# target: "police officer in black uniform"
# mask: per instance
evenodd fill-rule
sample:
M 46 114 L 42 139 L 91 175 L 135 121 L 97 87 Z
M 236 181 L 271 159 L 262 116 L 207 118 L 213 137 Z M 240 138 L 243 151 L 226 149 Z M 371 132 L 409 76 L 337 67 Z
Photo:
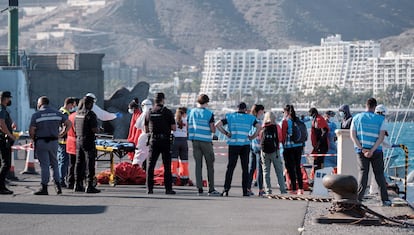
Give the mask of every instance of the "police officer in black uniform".
M 6 188 L 5 184 L 5 180 L 11 166 L 11 147 L 16 139 L 12 133 L 13 129 L 12 126 L 14 125 L 9 113 L 6 107 L 11 105 L 11 98 L 12 100 L 11 92 L 7 91 L 2 91 L 4 92 L 0 92 L 0 99 L 1 103 L 0 112 L 0 146 L 1 158 L 0 181 L 0 194 L 13 194 L 13 191 Z
M 146 133 L 149 133 L 150 155 L 148 160 L 147 179 L 147 194 L 153 194 L 154 178 L 154 169 L 160 153 L 161 153 L 164 167 L 164 174 L 165 194 L 175 194 L 176 192 L 172 190 L 171 160 L 171 132 L 176 130 L 175 120 L 172 111 L 165 107 L 164 104 L 165 97 L 164 93 L 157 93 L 155 99 L 155 106 L 148 115 L 145 120 L 145 129 Z
M 77 139 L 76 140 L 76 161 L 75 172 L 76 184 L 74 190 L 76 192 L 96 193 L 100 193 L 100 190 L 95 188 L 93 184 L 94 180 L 95 172 L 95 161 L 97 153 L 95 142 L 95 134 L 98 133 L 98 123 L 96 114 L 92 110 L 94 103 L 94 99 L 90 97 L 86 96 L 81 100 L 79 105 L 79 109 L 76 114 L 75 119 L 75 130 Z M 83 185 L 83 180 L 85 177 L 85 168 L 87 172 L 87 185 L 86 190 Z

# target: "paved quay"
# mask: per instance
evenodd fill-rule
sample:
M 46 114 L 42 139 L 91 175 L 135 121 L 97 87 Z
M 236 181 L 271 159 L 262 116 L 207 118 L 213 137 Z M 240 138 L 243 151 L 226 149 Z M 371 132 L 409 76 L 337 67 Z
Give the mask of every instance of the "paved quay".
M 329 225 L 315 223 L 314 219 L 322 215 L 326 215 L 332 203 L 326 202 L 268 199 L 255 196 L 249 197 L 242 197 L 240 163 L 236 169 L 233 179 L 232 188 L 229 193 L 229 197 L 220 197 L 198 196 L 195 186 L 176 186 L 177 195 L 165 195 L 163 187 L 156 187 L 153 195 L 147 195 L 145 185 L 118 185 L 114 187 L 107 185 L 97 186 L 103 191 L 99 194 L 74 193 L 64 189 L 61 196 L 56 195 L 51 182 L 49 188 L 49 196 L 36 196 L 31 194 L 39 188 L 40 175 L 22 175 L 18 173 L 24 169 L 25 163 L 24 154 L 20 154 L 15 162 L 15 172 L 19 180 L 14 182 L 10 189 L 14 191 L 14 195 L 0 195 L 0 234 L 112 234 L 251 234 L 255 233 L 266 234 L 382 234 L 414 234 L 414 228 L 404 228 L 400 226 L 364 226 L 337 224 Z M 216 187 L 219 192 L 223 189 L 224 177 L 227 162 L 225 145 L 218 142 L 215 146 L 217 152 L 215 168 Z M 372 203 L 372 209 L 387 211 L 396 210 L 406 213 L 413 212 L 398 208 L 383 208 Z M 190 179 L 195 180 L 193 167 L 194 163 L 190 153 Z M 275 175 L 272 170 L 272 182 L 274 194 L 278 192 Z M 100 171 L 108 168 L 108 163 L 101 162 L 98 167 Z M 41 169 L 36 165 L 37 173 Z

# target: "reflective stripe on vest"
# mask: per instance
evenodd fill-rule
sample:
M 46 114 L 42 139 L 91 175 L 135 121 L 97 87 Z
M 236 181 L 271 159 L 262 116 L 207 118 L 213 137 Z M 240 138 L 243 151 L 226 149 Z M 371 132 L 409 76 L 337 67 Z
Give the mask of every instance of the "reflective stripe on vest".
M 379 136 L 384 119 L 384 117 L 371 112 L 363 112 L 365 113 L 360 113 L 356 115 L 353 119 L 354 125 L 355 130 L 357 134 L 357 137 L 361 144 L 364 149 L 371 149 L 375 144 Z M 376 150 L 382 150 L 381 144 Z
M 235 113 L 226 114 L 226 118 L 229 132 L 231 133 L 231 138 L 227 140 L 227 144 L 230 145 L 234 145 L 239 146 L 248 145 L 250 144 L 250 140 L 248 138 L 249 133 L 252 127 L 252 126 L 256 120 L 256 117 L 250 114 L 240 113 L 237 112 Z

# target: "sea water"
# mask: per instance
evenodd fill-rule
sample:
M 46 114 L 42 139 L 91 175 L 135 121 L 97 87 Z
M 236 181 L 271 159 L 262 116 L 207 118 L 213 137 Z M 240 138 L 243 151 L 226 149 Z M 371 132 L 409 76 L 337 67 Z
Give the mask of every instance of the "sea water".
M 414 137 L 413 139 L 414 131 L 414 122 L 405 122 L 403 123 L 387 123 L 387 130 L 390 136 L 389 135 L 388 139 L 391 144 L 401 144 L 405 145 L 408 149 L 408 155 L 409 159 L 408 164 L 408 174 L 414 170 Z M 396 159 L 389 166 L 405 166 L 405 162 L 406 156 L 405 152 L 399 147 L 391 149 L 385 149 L 383 153 L 387 156 L 392 156 L 396 155 Z M 414 182 L 412 182 L 407 184 L 407 201 L 414 204 Z M 402 186 L 399 190 L 405 190 Z

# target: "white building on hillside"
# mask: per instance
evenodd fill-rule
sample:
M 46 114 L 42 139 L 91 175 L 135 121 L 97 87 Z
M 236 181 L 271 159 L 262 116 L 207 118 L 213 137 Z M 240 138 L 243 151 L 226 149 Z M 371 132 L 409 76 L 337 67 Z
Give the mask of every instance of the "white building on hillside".
M 367 78 L 366 82 L 368 86 L 373 88 L 373 95 L 375 96 L 386 89 L 391 85 L 395 85 L 402 86 L 406 85 L 414 89 L 414 55 L 398 54 L 400 55 L 395 54 L 391 52 L 387 52 L 384 57 L 374 58 L 368 59 L 367 70 Z
M 367 88 L 364 83 L 367 59 L 373 57 L 380 57 L 380 44 L 373 41 L 356 41 L 354 42 L 342 41 L 340 35 L 334 35 L 321 40 L 321 46 L 304 47 L 301 51 L 299 65 L 300 66 L 299 73 L 295 80 L 297 81 L 297 87 L 306 94 L 311 93 L 320 87 L 332 87 L 336 86 L 340 88 L 349 88 L 356 92 L 365 92 Z
M 220 48 L 216 50 L 206 51 L 204 59 L 204 69 L 202 75 L 202 79 L 200 92 L 215 96 L 219 94 L 226 98 L 232 95 L 253 94 L 251 93 L 259 90 L 266 94 L 271 94 L 278 90 L 293 91 L 296 84 L 292 83 L 292 79 L 298 71 L 295 63 L 298 52 L 294 49 L 276 50 L 270 50 L 262 51 L 254 49 L 246 50 L 228 50 Z
M 373 41 L 342 42 L 340 35 L 334 35 L 321 40 L 321 45 L 309 47 L 292 46 L 287 49 L 261 51 L 256 49 L 240 50 L 232 50 L 222 49 L 210 50 L 205 52 L 200 92 L 221 98 L 227 98 L 231 96 L 249 94 L 259 91 L 265 94 L 274 94 L 281 91 L 290 93 L 299 90 L 306 94 L 314 92 L 318 87 L 345 88 L 351 88 L 358 93 L 370 88 L 364 84 L 367 58 L 380 56 L 380 44 Z

